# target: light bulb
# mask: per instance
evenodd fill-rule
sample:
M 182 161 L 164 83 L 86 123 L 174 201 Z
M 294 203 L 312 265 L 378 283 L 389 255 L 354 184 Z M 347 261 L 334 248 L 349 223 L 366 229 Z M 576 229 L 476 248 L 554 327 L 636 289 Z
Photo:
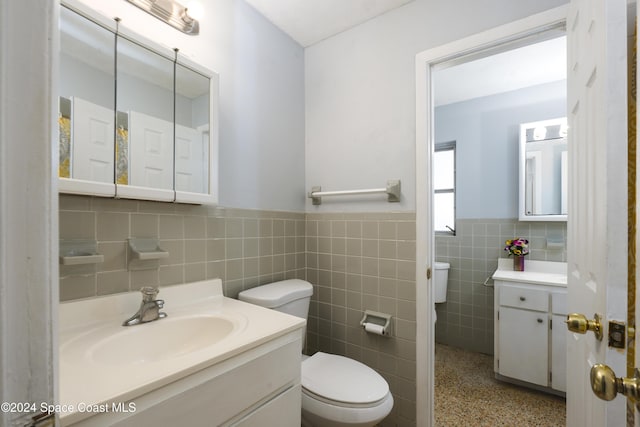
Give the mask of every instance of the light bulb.
M 568 125 L 564 124 L 560 127 L 559 135 L 562 137 L 566 137 L 568 133 Z
M 533 135 L 533 139 L 537 141 L 545 139 L 547 130 L 546 127 L 542 126 L 537 126 L 539 127 L 534 128 Z

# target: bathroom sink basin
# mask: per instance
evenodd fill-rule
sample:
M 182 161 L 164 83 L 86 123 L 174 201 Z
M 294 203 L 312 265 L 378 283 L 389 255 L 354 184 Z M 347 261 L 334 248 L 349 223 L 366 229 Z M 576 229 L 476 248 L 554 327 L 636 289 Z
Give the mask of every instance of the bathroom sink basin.
M 98 364 L 110 365 L 137 364 L 152 362 L 174 358 L 189 354 L 213 345 L 223 340 L 233 332 L 235 328 L 232 321 L 222 317 L 201 315 L 188 317 L 169 317 L 151 322 L 128 327 L 120 327 L 111 333 L 100 333 L 95 331 L 69 343 L 62 348 L 62 352 L 73 353 L 77 355 L 84 354 L 86 358 Z
M 206 316 L 197 317 L 167 318 L 144 324 L 124 328 L 120 332 L 104 339 L 90 349 L 91 356 L 95 361 L 107 364 L 140 363 L 175 357 L 196 351 L 214 344 L 224 339 L 233 331 L 233 323 L 225 318 Z

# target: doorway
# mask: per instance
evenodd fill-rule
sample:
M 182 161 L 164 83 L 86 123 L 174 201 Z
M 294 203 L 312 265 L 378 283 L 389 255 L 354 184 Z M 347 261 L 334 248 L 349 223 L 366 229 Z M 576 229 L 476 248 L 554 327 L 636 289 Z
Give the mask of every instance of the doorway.
M 434 182 L 429 165 L 433 164 L 434 144 L 441 141 L 436 140 L 435 111 L 435 75 L 438 70 L 535 43 L 557 37 L 564 29 L 566 8 L 557 8 L 447 45 L 418 54 L 416 63 L 417 115 L 416 172 L 418 189 L 433 189 Z M 418 410 L 417 417 L 418 425 L 430 426 L 433 422 L 434 406 L 434 353 L 435 329 L 433 319 L 433 293 L 432 266 L 436 256 L 435 236 L 433 228 L 433 195 L 431 190 L 416 192 L 417 204 L 417 259 L 426 261 L 426 266 L 418 264 L 416 273 L 417 281 L 417 404 Z M 456 206 L 455 210 L 459 211 L 460 207 Z
M 508 255 L 503 249 L 505 240 L 517 237 L 528 238 L 531 251 L 526 260 L 566 262 L 566 221 L 519 221 L 519 148 L 521 124 L 566 117 L 566 38 L 561 29 L 541 33 L 538 38 L 553 37 L 496 53 L 489 51 L 481 58 L 481 51 L 470 61 L 438 64 L 433 73 L 435 151 L 432 168 L 434 175 L 434 261 L 448 265 L 448 294 L 445 301 L 436 300 L 436 342 L 469 351 L 492 355 L 494 351 L 493 329 L 494 319 L 492 282 L 490 277 L 497 268 L 497 260 Z M 544 195 L 553 202 L 561 197 L 552 190 L 560 189 L 560 149 L 567 147 L 556 142 L 563 139 L 549 136 L 530 143 L 545 161 L 545 173 L 538 173 L 538 178 L 548 178 L 539 187 L 545 187 Z M 546 245 L 547 239 L 560 242 L 552 248 Z M 436 263 L 435 276 L 440 272 Z
M 491 276 L 498 266 L 498 259 L 508 257 L 503 249 L 506 239 L 527 238 L 530 252 L 526 261 L 566 263 L 566 221 L 549 221 L 550 216 L 528 215 L 537 221 L 523 221 L 520 211 L 519 195 L 521 124 L 566 119 L 566 38 L 561 30 L 551 30 L 540 34 L 528 44 L 496 53 L 489 50 L 484 57 L 480 51 L 471 61 L 438 64 L 433 75 L 435 149 L 432 167 L 434 178 L 434 271 L 436 296 L 441 292 L 440 287 L 447 284 L 446 299 L 436 298 L 435 346 L 435 417 L 437 425 L 458 425 L 475 414 L 483 414 L 483 423 L 535 425 L 542 419 L 550 425 L 565 425 L 565 405 L 564 398 L 537 392 L 529 386 L 515 386 L 508 381 L 527 378 L 527 374 L 518 368 L 512 378 L 494 379 L 494 369 L 504 375 L 509 357 L 516 358 L 514 351 L 507 351 L 504 360 L 497 355 L 505 352 L 505 344 L 498 348 L 497 336 L 525 326 L 526 322 L 497 322 L 498 306 Z M 566 138 L 556 133 L 539 131 L 536 139 L 526 143 L 527 154 L 538 154 L 537 168 L 525 167 L 529 173 L 538 170 L 536 188 L 547 204 L 548 212 L 560 212 L 561 156 L 567 149 Z M 535 361 L 543 371 L 539 382 L 555 393 L 564 393 L 564 363 L 551 364 L 546 352 L 539 351 Z M 446 410 L 462 399 L 467 404 L 455 411 Z M 553 374 L 554 384 L 549 380 L 547 370 Z M 524 193 L 531 194 L 531 188 L 525 186 Z M 546 337 L 548 332 L 534 324 Z M 549 241 L 559 242 L 548 246 Z

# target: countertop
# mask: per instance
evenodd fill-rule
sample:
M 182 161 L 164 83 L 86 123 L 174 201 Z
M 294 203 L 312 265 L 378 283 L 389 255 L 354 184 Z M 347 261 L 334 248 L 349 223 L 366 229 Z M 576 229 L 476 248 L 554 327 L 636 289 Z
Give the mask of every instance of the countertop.
M 58 412 L 64 425 L 90 417 L 92 413 L 82 412 L 82 407 L 124 402 L 225 360 L 269 341 L 299 329 L 301 334 L 306 323 L 304 319 L 260 307 L 223 296 L 221 280 L 216 279 L 160 288 L 159 298 L 165 301 L 162 311 L 167 313 L 167 318 L 144 324 L 126 327 L 121 326 L 123 321 L 137 311 L 141 300 L 139 291 L 85 300 L 60 303 L 59 313 L 59 361 L 60 405 L 68 405 Z M 233 323 L 233 332 L 221 341 L 209 346 L 192 351 L 185 351 L 174 357 L 151 360 L 137 360 L 130 363 L 106 363 L 91 356 L 91 347 L 128 328 L 161 328 L 166 319 L 177 319 L 196 315 L 223 317 Z M 128 348 L 121 348 L 120 351 L 126 354 Z
M 498 261 L 498 268 L 491 277 L 495 280 L 539 284 L 552 286 L 567 287 L 567 264 L 564 262 L 540 261 L 525 259 L 525 271 L 513 271 L 513 260 L 510 258 L 500 258 Z

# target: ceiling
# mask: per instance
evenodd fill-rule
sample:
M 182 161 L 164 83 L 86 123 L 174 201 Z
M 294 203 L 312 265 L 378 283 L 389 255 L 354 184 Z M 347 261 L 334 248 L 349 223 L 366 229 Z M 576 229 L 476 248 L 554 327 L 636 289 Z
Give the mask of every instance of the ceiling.
M 504 52 L 441 70 L 436 71 L 434 75 L 434 86 L 435 106 L 444 105 L 489 95 L 511 91 L 523 88 L 566 79 L 566 36 L 549 40 Z
M 408 3 L 414 0 L 245 0 L 274 24 L 286 33 L 301 45 L 306 47 L 346 30 L 384 13 Z
M 449 68 L 438 70 L 435 74 L 435 105 L 444 105 L 484 96 L 511 91 L 537 85 L 566 79 L 566 37 L 560 37 L 463 63 Z M 318 42 L 413 1 L 415 0 L 246 0 L 251 6 L 304 47 L 310 46 Z

